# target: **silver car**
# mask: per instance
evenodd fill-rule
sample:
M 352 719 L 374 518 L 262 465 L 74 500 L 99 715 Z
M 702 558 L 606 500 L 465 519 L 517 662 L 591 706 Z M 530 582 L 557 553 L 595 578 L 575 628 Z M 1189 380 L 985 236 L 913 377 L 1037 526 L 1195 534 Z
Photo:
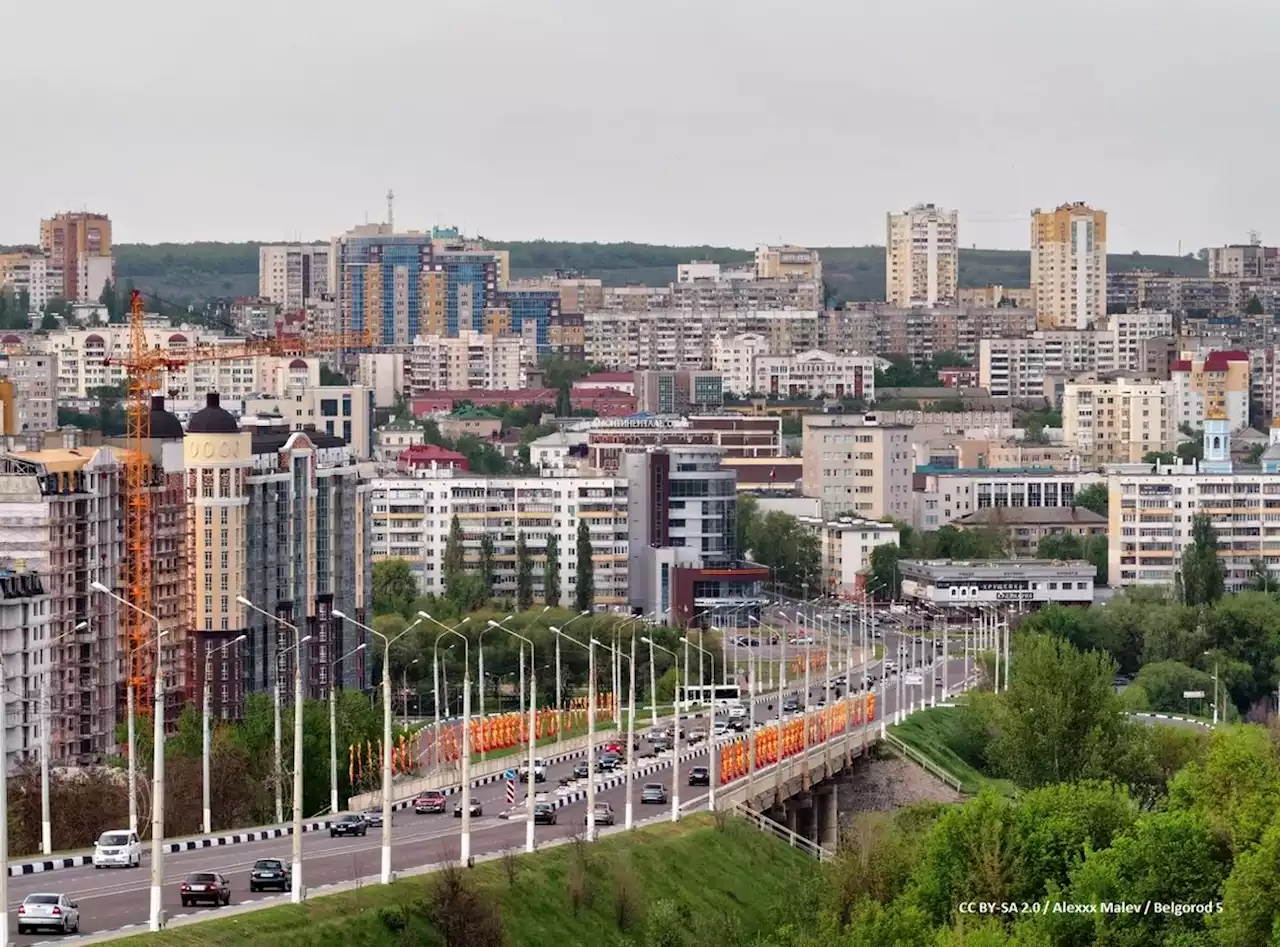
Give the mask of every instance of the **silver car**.
M 17 931 L 19 936 L 42 928 L 55 930 L 64 933 L 78 933 L 80 922 L 80 911 L 77 903 L 64 894 L 48 893 L 34 893 L 27 896 L 18 908 Z

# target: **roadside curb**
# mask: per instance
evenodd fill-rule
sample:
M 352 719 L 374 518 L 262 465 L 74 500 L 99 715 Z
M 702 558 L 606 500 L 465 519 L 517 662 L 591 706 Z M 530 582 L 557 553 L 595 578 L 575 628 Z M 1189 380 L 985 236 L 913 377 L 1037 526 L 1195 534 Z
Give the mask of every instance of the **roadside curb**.
M 291 825 L 218 836 L 211 836 L 165 843 L 163 849 L 165 855 L 291 836 L 294 830 Z M 93 860 L 92 854 L 54 858 L 8 865 L 9 877 L 24 876 L 92 865 Z M 330 824 L 328 820 L 305 822 L 302 827 L 303 833 L 327 830 Z M 144 857 L 151 852 L 151 844 L 143 843 Z
M 1214 724 L 1198 719 L 1181 715 L 1152 712 L 1129 712 L 1128 716 L 1147 719 L 1167 720 L 1195 725 L 1204 729 L 1213 729 Z

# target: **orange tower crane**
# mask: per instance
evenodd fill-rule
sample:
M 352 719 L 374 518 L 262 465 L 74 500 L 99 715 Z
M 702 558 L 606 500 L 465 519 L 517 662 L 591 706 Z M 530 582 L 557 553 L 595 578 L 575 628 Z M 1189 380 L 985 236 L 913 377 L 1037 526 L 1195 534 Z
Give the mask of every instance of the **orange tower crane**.
M 145 328 L 143 294 L 135 289 L 130 296 L 130 355 L 113 361 L 124 368 L 128 379 L 126 476 L 125 493 L 126 515 L 126 597 L 136 608 L 124 609 L 127 646 L 127 674 L 134 686 L 139 712 L 149 713 L 153 657 L 145 646 L 154 635 L 143 613 L 152 614 L 152 566 L 154 513 L 152 507 L 152 488 L 157 484 L 148 445 L 150 438 L 151 395 L 159 390 L 164 373 L 182 369 L 191 363 L 240 359 L 258 356 L 304 356 L 324 352 L 368 347 L 371 334 L 312 334 L 307 337 L 250 339 L 223 345 L 200 344 L 172 351 L 148 346 Z

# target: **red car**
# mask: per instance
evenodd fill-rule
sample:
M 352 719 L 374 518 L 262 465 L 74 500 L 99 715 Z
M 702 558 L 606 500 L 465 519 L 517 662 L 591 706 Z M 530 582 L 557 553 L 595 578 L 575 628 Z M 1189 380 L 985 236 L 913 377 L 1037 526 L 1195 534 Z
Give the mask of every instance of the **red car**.
M 418 814 L 444 813 L 446 809 L 446 797 L 444 793 L 437 790 L 428 790 L 413 800 L 413 811 Z
M 604 751 L 617 754 L 622 755 L 624 751 L 624 746 L 620 743 L 615 741 L 605 745 Z

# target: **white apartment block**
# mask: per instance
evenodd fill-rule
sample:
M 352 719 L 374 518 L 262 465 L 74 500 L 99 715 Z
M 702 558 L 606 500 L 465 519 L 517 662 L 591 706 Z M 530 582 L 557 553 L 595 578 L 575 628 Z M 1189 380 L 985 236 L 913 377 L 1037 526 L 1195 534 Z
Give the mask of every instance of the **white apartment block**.
M 374 390 L 375 405 L 380 408 L 390 408 L 395 405 L 397 396 L 405 393 L 406 356 L 399 352 L 387 352 L 383 353 L 358 353 L 357 364 L 354 382 Z
M 1176 389 L 1175 410 L 1175 424 L 1180 429 L 1185 426 L 1192 428 L 1202 427 L 1208 417 L 1225 417 L 1232 432 L 1238 432 L 1248 426 L 1251 388 L 1250 370 L 1251 356 L 1246 350 L 1209 352 L 1204 358 L 1187 356 L 1191 353 L 1182 353 L 1184 357 L 1174 362 L 1171 369 L 1171 380 Z
M 584 346 L 586 360 L 604 365 L 609 370 L 673 370 L 704 367 L 711 365 L 714 339 L 758 334 L 768 341 L 768 355 L 786 356 L 818 348 L 825 335 L 826 318 L 818 309 L 800 310 L 726 310 L 697 312 L 668 309 L 649 309 L 641 311 L 603 311 L 586 313 L 584 319 Z
M 887 215 L 886 262 L 886 301 L 892 305 L 907 308 L 955 304 L 958 290 L 958 215 L 956 211 L 943 209 L 932 204 L 919 204 L 901 213 Z
M 1038 326 L 1044 329 L 1090 329 L 1100 324 L 1105 317 L 1107 295 L 1106 212 L 1094 210 L 1083 203 L 1063 204 L 1052 211 L 1033 210 L 1031 224 L 1031 286 L 1035 291 Z
M 1120 378 L 1110 382 L 1068 383 L 1064 386 L 1062 413 L 1065 445 L 1072 448 L 1088 462 L 1097 464 L 1116 463 L 1140 463 L 1147 453 L 1171 451 L 1176 448 L 1178 436 L 1176 418 L 1176 387 L 1171 381 L 1149 382 Z
M 55 265 L 45 256 L 31 256 L 15 262 L 6 270 L 10 286 L 16 299 L 24 292 L 28 294 L 30 311 L 37 311 L 47 304 L 50 300 L 61 296 L 64 283 L 63 267 Z
M 419 425 L 410 421 L 395 419 L 375 430 L 374 459 L 385 463 L 394 464 L 406 449 L 425 444 L 425 430 Z
M 456 336 L 420 335 L 415 339 L 409 357 L 408 372 L 412 396 L 434 391 L 487 390 L 516 390 L 526 387 L 528 366 L 536 362 L 536 350 L 522 336 L 502 336 L 461 328 Z
M 823 272 L 820 254 L 816 250 L 790 245 L 774 246 L 762 244 L 755 248 L 754 276 L 758 280 L 805 280 L 821 283 Z
M 1224 421 L 1206 422 L 1204 460 L 1198 464 L 1115 472 L 1109 477 L 1109 580 L 1113 586 L 1148 585 L 1172 590 L 1184 551 L 1191 542 L 1192 518 L 1197 514 L 1208 514 L 1218 537 L 1218 550 L 1228 591 L 1237 591 L 1251 579 L 1253 560 L 1263 560 L 1273 575 L 1280 575 L 1280 480 L 1274 473 L 1234 472 L 1229 453 L 1229 438 Z
M 910 517 L 913 463 L 911 428 L 907 426 L 882 425 L 861 416 L 832 415 L 808 415 L 803 418 L 803 493 L 822 500 L 823 517 L 833 517 L 847 513 L 868 519 L 878 519 L 888 516 L 904 520 Z
M 534 597 L 540 602 L 546 597 L 543 581 L 547 540 L 555 534 L 559 549 L 561 604 L 572 606 L 578 574 L 577 535 L 580 520 L 587 521 L 590 532 L 596 605 L 624 605 L 628 598 L 628 486 L 625 478 L 588 476 L 484 477 L 456 470 L 430 469 L 418 471 L 416 475 L 375 479 L 366 486 L 372 508 L 371 552 L 375 561 L 390 557 L 407 559 L 417 575 L 423 594 L 440 595 L 445 591 L 445 578 L 441 570 L 453 516 L 457 515 L 464 534 L 465 557 L 471 569 L 478 567 L 482 537 L 489 535 L 494 542 L 496 566 L 495 595 L 515 598 L 516 541 L 523 534 L 533 566 Z
M 14 563 L 6 563 L 0 570 L 0 655 L 4 659 L 0 669 L 0 683 L 12 708 L 3 720 L 4 757 L 2 762 L 8 775 L 13 775 L 22 762 L 37 759 L 40 752 L 42 714 L 39 710 L 43 684 L 46 688 L 53 669 L 49 645 L 50 599 L 41 574 L 25 569 L 14 569 Z
M 330 261 L 330 246 L 301 244 L 261 246 L 259 257 L 259 296 L 276 303 L 288 310 L 300 310 L 310 301 L 332 292 L 329 285 Z
M 1017 508 L 1070 507 L 1078 493 L 1093 484 L 1106 482 L 1106 476 L 1098 471 L 1043 471 L 1027 469 L 1000 470 L 963 470 L 930 472 L 917 479 L 910 521 L 917 530 L 935 530 L 980 509 L 1007 507 Z
M 711 343 L 711 368 L 724 374 L 726 390 L 741 394 L 756 393 L 773 394 L 788 398 L 841 397 L 854 397 L 869 402 L 874 400 L 874 358 L 854 355 L 836 355 L 820 350 L 811 350 L 792 355 L 769 355 L 770 341 L 760 334 L 745 334 L 728 339 L 717 337 Z
M 847 597 L 857 593 L 859 574 L 870 567 L 871 552 L 880 545 L 899 545 L 899 528 L 894 524 L 852 517 L 842 517 L 832 520 L 801 516 L 799 522 L 818 536 L 822 553 L 824 594 Z

